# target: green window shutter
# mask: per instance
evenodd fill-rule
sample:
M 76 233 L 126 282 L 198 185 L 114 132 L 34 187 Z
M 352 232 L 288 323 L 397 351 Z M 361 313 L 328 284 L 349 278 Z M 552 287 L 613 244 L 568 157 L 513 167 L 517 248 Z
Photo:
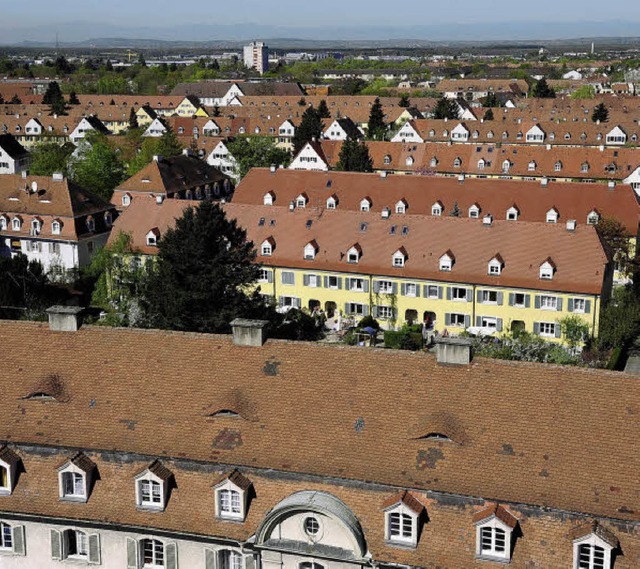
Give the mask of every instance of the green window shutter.
M 561 337 L 561 328 L 560 324 L 556 322 L 555 325 L 555 330 L 554 330 L 556 339 Z
M 534 334 L 535 334 L 539 335 L 540 331 L 540 325 L 538 322 L 534 322 Z
M 342 289 L 342 277 L 338 277 L 337 280 L 337 287 L 338 289 Z
M 473 300 L 473 291 L 471 288 L 467 288 L 466 291 L 466 301 L 468 302 L 472 302 Z
M 538 309 L 540 308 L 541 300 L 540 302 L 540 297 L 541 296 L 537 295 L 535 297 L 535 308 Z
M 205 562 L 205 569 L 216 569 L 216 552 L 208 548 L 204 548 Z
M 126 538 L 127 548 L 127 569 L 138 569 L 138 561 L 139 557 L 138 554 L 138 546 L 137 541 L 129 537 Z
M 585 303 L 585 313 L 590 313 L 591 311 L 591 302 L 590 300 L 586 300 Z
M 531 299 L 530 296 L 532 296 L 528 294 L 526 295 L 525 296 L 525 306 L 526 308 L 530 308 L 531 303 Z
M 500 306 L 502 306 L 504 301 L 504 293 L 502 292 L 498 292 L 497 295 L 497 304 Z
M 315 275 L 316 277 L 316 281 L 318 289 L 319 288 L 322 286 L 322 279 L 321 275 Z
M 442 286 L 438 286 L 438 299 L 442 299 L 443 297 L 443 288 Z
M 451 324 L 451 317 L 450 313 L 445 313 L 445 326 L 450 326 Z
M 323 280 L 324 288 L 329 288 L 328 280 L 328 276 L 324 276 Z
M 515 294 L 513 293 L 509 293 L 508 298 L 508 304 L 509 306 L 513 306 L 515 301 Z
M 561 298 L 557 298 L 557 311 L 562 311 L 563 307 L 563 299 Z
M 465 328 L 468 328 L 471 324 L 471 318 L 469 315 L 465 315 L 464 318 L 464 324 Z
M 477 290 L 477 299 L 476 299 L 478 303 L 481 303 L 482 299 L 482 294 L 481 290 Z
M 364 305 L 363 308 L 363 316 L 368 316 L 369 314 L 369 307 L 368 305 Z
M 416 297 L 420 297 L 420 288 L 421 288 L 419 284 L 417 282 L 416 285 Z
M 452 292 L 451 287 L 447 287 L 446 298 L 447 300 L 451 300 L 452 298 Z
M 372 309 L 372 316 L 375 318 L 379 317 L 378 316 L 378 307 L 374 305 Z
M 428 298 L 428 285 L 423 285 L 423 296 L 424 298 Z
M 499 333 L 500 332 L 503 330 L 503 319 L 499 318 L 497 318 L 496 329 Z
M 345 289 L 348 290 L 351 288 L 351 279 L 349 278 L 345 278 Z
M 380 287 L 380 282 L 378 281 L 374 281 L 373 286 L 373 292 L 375 293 L 379 293 Z
M 303 277 L 303 285 L 305 286 L 309 286 L 309 276 L 306 274 L 304 274 Z
M 369 282 L 368 280 L 364 280 L 363 285 L 363 291 L 366 292 L 364 293 L 369 292 Z
M 268 271 L 267 275 L 267 279 L 268 283 L 273 283 L 274 278 L 273 271 Z
M 90 564 L 101 564 L 100 551 L 100 536 L 97 534 L 89 534 L 88 539 L 89 551 L 88 560 Z
M 568 301 L 567 308 L 568 312 L 573 312 L 574 308 L 574 302 L 573 298 L 569 298 Z
M 397 295 L 398 289 L 397 283 L 393 283 L 392 286 L 392 294 Z
M 350 314 L 349 309 L 349 303 L 345 303 L 345 306 L 344 311 L 346 315 Z
M 52 560 L 61 560 L 62 556 L 61 534 L 58 530 L 50 530 L 51 550 L 51 556 Z
M 13 545 L 13 553 L 16 555 L 23 556 L 26 554 L 25 547 L 25 527 L 22 525 L 14 525 L 12 529 Z
M 406 296 L 406 285 L 405 283 L 401 283 L 401 287 L 400 288 L 401 292 L 401 296 Z
M 165 546 L 165 565 L 166 569 L 178 569 L 177 550 L 177 545 L 174 543 L 166 543 Z
M 476 316 L 476 326 L 479 327 L 482 325 L 482 317 L 480 316 Z

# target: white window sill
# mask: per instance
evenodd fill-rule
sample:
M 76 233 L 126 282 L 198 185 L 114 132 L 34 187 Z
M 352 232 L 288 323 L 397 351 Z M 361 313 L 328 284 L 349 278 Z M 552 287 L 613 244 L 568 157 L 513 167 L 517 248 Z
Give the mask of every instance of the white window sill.
M 415 549 L 417 546 L 417 541 L 405 541 L 389 539 L 385 539 L 385 543 L 390 546 L 395 547 L 407 549 Z
M 481 560 L 501 563 L 505 564 L 509 564 L 511 560 L 509 557 L 503 557 L 495 556 L 487 554 L 476 554 L 476 559 Z
M 540 337 L 549 338 L 555 338 L 555 334 L 541 333 L 539 335 Z
M 68 496 L 62 496 L 58 499 L 61 501 L 67 502 L 86 503 L 87 501 L 87 497 L 85 496 L 72 496 L 66 495 Z
M 164 505 L 141 504 L 137 504 L 135 508 L 139 511 L 152 512 L 163 512 L 164 510 Z

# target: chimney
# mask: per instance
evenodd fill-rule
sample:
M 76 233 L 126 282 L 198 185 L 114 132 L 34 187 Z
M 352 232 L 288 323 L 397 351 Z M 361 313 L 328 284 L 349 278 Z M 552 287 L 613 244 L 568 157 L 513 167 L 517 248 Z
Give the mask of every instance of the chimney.
M 576 220 L 574 219 L 568 219 L 567 222 L 567 231 L 575 231 L 576 229 Z
M 613 190 L 615 187 L 616 186 L 616 182 L 612 180 L 608 182 L 608 189 Z
M 548 179 L 545 177 L 541 179 L 541 186 L 545 187 L 548 186 Z
M 232 328 L 233 336 L 233 341 L 235 345 L 244 346 L 250 346 L 259 347 L 263 345 L 266 340 L 266 327 L 269 321 L 263 320 L 256 320 L 237 318 L 230 323 Z
M 156 202 L 159 206 L 160 205 L 163 203 L 164 199 L 164 195 L 160 194 L 159 194 L 155 196 Z
M 64 174 L 61 172 L 54 172 L 52 175 L 52 180 L 56 182 L 59 182 L 64 181 Z
M 153 161 L 158 163 L 162 161 L 163 157 L 162 155 L 154 155 L 153 157 Z
M 27 179 L 28 173 L 26 170 L 23 170 L 21 173 L 22 179 L 25 180 Z
M 295 202 L 292 200 L 291 199 L 289 206 L 289 211 L 292 212 L 295 210 Z
M 54 305 L 46 310 L 49 321 L 49 328 L 51 331 L 64 332 L 75 332 L 82 326 L 82 317 L 83 307 L 73 306 Z
M 390 216 L 391 212 L 390 208 L 386 207 L 382 209 L 381 216 L 384 219 L 388 219 Z
M 383 179 L 387 177 L 387 172 L 386 170 L 382 170 L 381 172 L 380 170 L 380 178 L 384 178 Z
M 465 179 L 465 175 L 463 174 L 458 175 L 458 179 L 457 177 L 459 183 L 463 183 Z
M 183 148 L 182 155 L 185 156 L 189 156 L 187 157 L 193 156 L 193 152 L 192 152 L 191 148 L 185 148 L 184 150 Z
M 442 365 L 462 366 L 470 364 L 472 357 L 472 345 L 470 340 L 463 338 L 439 337 L 436 341 L 436 352 L 437 364 Z
M 275 164 L 271 164 L 270 167 L 270 171 L 271 173 L 275 173 L 277 169 L 277 166 Z
M 483 218 L 483 225 L 486 226 L 490 226 L 492 225 L 493 217 L 491 214 L 486 214 Z

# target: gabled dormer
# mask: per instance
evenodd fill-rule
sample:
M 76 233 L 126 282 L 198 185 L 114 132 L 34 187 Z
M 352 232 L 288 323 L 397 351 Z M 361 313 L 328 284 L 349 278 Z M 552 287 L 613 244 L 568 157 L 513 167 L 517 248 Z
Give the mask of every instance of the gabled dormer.
M 9 219 L 6 215 L 2 214 L 1 216 L 0 214 L 0 230 L 7 230 L 9 223 Z
M 573 569 L 580 569 L 584 568 L 593 569 L 612 569 L 612 552 L 619 547 L 619 542 L 616 536 L 610 531 L 605 528 L 598 522 L 594 520 L 575 528 L 571 531 L 570 535 L 573 540 Z
M 371 211 L 370 210 L 372 206 L 372 202 L 371 198 L 367 197 L 364 197 L 360 202 L 360 211 L 365 212 Z
M 525 141 L 528 143 L 543 143 L 545 139 L 546 135 L 540 126 L 536 124 L 528 130 L 525 136 Z
M 79 502 L 85 502 L 88 500 L 93 483 L 96 469 L 95 463 L 88 458 L 84 453 L 79 452 L 58 468 L 59 496 L 60 500 Z
M 398 214 L 405 214 L 407 210 L 408 206 L 408 202 L 403 198 L 402 199 L 398 201 L 395 205 L 395 213 Z
M 336 194 L 332 194 L 326 201 L 326 208 L 329 209 L 336 209 L 339 201 L 337 196 Z
M 559 218 L 559 214 L 558 210 L 554 207 L 551 208 L 551 209 L 547 211 L 546 216 L 546 222 L 549 223 L 557 223 L 557 222 Z
M 319 250 L 319 247 L 315 239 L 305 245 L 303 253 L 304 260 L 314 260 Z
M 214 120 L 210 119 L 203 127 L 203 134 L 206 136 L 217 136 L 220 132 L 220 128 L 218 124 Z
M 271 256 L 276 247 L 276 243 L 274 237 L 270 236 L 262 242 L 260 250 L 262 256 Z
M 439 270 L 442 271 L 447 271 L 447 272 L 451 271 L 453 266 L 455 262 L 455 258 L 451 250 L 447 250 L 439 259 Z
M 17 477 L 18 469 L 20 462 L 20 458 L 16 453 L 6 446 L 0 448 L 0 496 L 6 495 L 10 495 L 13 491 Z
M 468 141 L 470 132 L 464 124 L 465 123 L 461 123 L 454 127 L 451 131 L 451 140 L 456 141 Z
M 419 134 L 412 120 L 405 123 L 391 140 L 391 142 L 424 142 L 423 138 Z
M 539 278 L 543 280 L 552 280 L 556 271 L 556 266 L 554 262 L 550 256 L 540 264 L 539 269 Z
M 164 510 L 168 501 L 173 476 L 172 472 L 163 465 L 159 460 L 156 460 L 144 470 L 134 477 L 135 483 L 136 506 L 141 509 L 157 510 L 158 511 Z
M 160 236 L 160 232 L 158 227 L 153 227 L 146 235 L 146 242 L 147 246 L 157 247 L 159 242 Z
M 269 206 L 273 205 L 275 201 L 276 197 L 275 192 L 273 191 L 269 191 L 263 195 L 263 204 Z
M 444 208 L 444 207 L 443 203 L 439 200 L 432 205 L 431 210 L 431 214 L 434 216 L 442 216 Z
M 479 205 L 480 204 L 474 203 L 469 207 L 468 212 L 468 217 L 471 218 L 475 218 L 475 219 L 479 218 L 480 213 L 481 209 Z
M 422 518 L 425 508 L 423 504 L 412 494 L 406 490 L 398 494 L 391 497 L 383 503 L 385 535 L 385 541 L 391 545 L 397 545 L 405 547 L 416 547 L 418 540 Z
M 520 214 L 519 210 L 516 204 L 514 204 L 507 210 L 506 215 L 506 219 L 512 221 L 516 221 L 518 218 Z
M 500 276 L 505 264 L 503 259 L 499 253 L 498 253 L 490 259 L 488 263 L 487 274 L 493 276 Z
M 587 224 L 592 225 L 597 225 L 601 217 L 599 212 L 595 209 L 593 209 L 588 213 L 587 218 Z
M 501 505 L 494 504 L 473 515 L 473 521 L 476 527 L 476 557 L 490 561 L 509 562 L 511 558 L 513 533 L 518 523 L 517 518 L 509 511 Z
M 357 243 L 356 243 L 347 250 L 346 257 L 347 262 L 351 264 L 356 264 L 360 261 L 362 254 L 362 250 L 361 246 Z
M 392 257 L 392 267 L 404 267 L 407 261 L 408 257 L 407 251 L 404 247 L 400 247 L 399 249 L 395 251 Z
M 606 144 L 611 145 L 624 145 L 627 141 L 627 136 L 624 130 L 619 126 L 615 126 L 612 130 L 607 133 L 605 139 Z
M 224 476 L 219 482 L 214 485 L 215 503 L 215 514 L 217 518 L 235 521 L 244 521 L 250 500 L 252 496 L 252 484 L 250 480 L 236 470 Z
M 297 196 L 295 200 L 295 204 L 297 208 L 305 208 L 309 202 L 309 198 L 307 194 L 303 192 Z

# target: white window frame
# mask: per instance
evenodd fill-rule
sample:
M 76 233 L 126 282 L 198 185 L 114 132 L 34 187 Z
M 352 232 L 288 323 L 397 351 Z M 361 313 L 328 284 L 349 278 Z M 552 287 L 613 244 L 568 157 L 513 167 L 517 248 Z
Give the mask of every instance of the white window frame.
M 573 298 L 573 311 L 571 312 L 584 314 L 586 310 L 586 299 L 582 298 Z
M 439 270 L 442 271 L 450 272 L 452 269 L 453 260 L 447 255 L 446 254 L 442 256 L 441 256 L 439 260 Z
M 442 216 L 443 209 L 442 205 L 438 203 L 434 203 L 432 206 L 431 210 L 431 214 L 434 216 Z
M 493 516 L 490 519 L 484 520 L 476 524 L 476 558 L 505 562 L 511 561 L 511 552 L 512 528 L 502 522 L 497 517 Z M 490 534 L 490 546 L 486 548 L 483 545 L 483 530 L 489 530 Z M 500 551 L 498 536 L 498 531 L 504 532 L 504 543 Z
M 506 215 L 506 219 L 510 221 L 516 221 L 518 218 L 519 213 L 516 207 L 510 207 L 507 211 Z
M 242 554 L 234 549 L 225 548 L 218 550 L 216 557 L 217 557 L 217 569 L 243 569 L 244 563 L 244 558 Z
M 271 270 L 270 269 L 260 268 L 259 273 L 258 282 L 261 283 L 268 283 L 269 281 L 269 275 L 271 274 Z
M 366 199 L 361 200 L 360 205 L 360 211 L 362 212 L 366 212 L 370 211 L 371 205 L 371 201 L 365 198 Z
M 136 506 L 141 509 L 160 511 L 164 510 L 166 501 L 166 482 L 147 469 L 136 477 L 135 480 Z M 146 485 L 149 489 L 148 495 L 143 491 Z M 155 487 L 159 490 L 157 492 L 153 491 Z M 158 500 L 154 499 L 157 495 Z
M 15 231 L 20 231 L 22 224 L 21 220 L 17 217 L 14 217 L 12 220 L 12 230 Z
M 584 567 L 587 569 L 611 569 L 611 553 L 613 548 L 606 542 L 593 533 L 579 539 L 573 541 L 573 569 L 581 569 Z M 589 546 L 591 552 L 587 565 L 580 565 L 580 546 L 584 546 Z M 594 547 L 600 547 L 603 551 L 603 564 L 595 564 L 593 556 Z
M 301 194 L 296 197 L 295 204 L 296 202 L 296 208 L 305 208 L 307 204 L 307 198 L 303 195 Z
M 450 322 L 450 326 L 455 327 L 460 327 L 464 328 L 465 326 L 465 317 L 468 316 L 463 313 L 451 313 L 449 314 Z
M 405 214 L 406 212 L 406 206 L 405 202 L 401 200 L 402 201 L 397 202 L 395 206 L 395 210 L 396 214 Z
M 0 552 L 14 552 L 14 534 L 12 525 L 4 521 L 0 521 Z
M 558 303 L 558 297 L 551 295 L 540 295 L 539 300 L 540 298 L 540 310 L 546 310 L 557 311 Z
M 378 289 L 379 293 L 384 294 L 392 294 L 393 292 L 393 282 L 388 280 L 379 280 L 378 283 Z
M 463 302 L 461 301 L 467 302 L 467 288 L 459 286 L 451 286 L 451 300 L 458 302 Z M 462 296 L 459 296 L 461 292 L 464 293 Z
M 364 317 L 364 310 L 365 306 L 363 303 L 349 302 L 347 304 L 347 315 L 354 315 L 360 317 Z
M 355 277 L 349 279 L 349 290 L 353 292 L 364 292 L 364 285 L 365 279 L 361 277 Z
M 303 256 L 305 260 L 314 260 L 316 255 L 316 250 L 315 246 L 310 243 L 308 243 L 305 247 L 303 252 Z
M 6 230 L 8 226 L 8 222 L 6 217 L 4 216 L 0 216 L 0 230 Z
M 402 502 L 385 511 L 385 539 L 387 543 L 407 547 L 417 547 L 418 523 L 418 515 Z
M 550 263 L 546 262 L 540 266 L 539 273 L 539 278 L 543 280 L 553 280 L 554 269 Z
M 481 300 L 480 299 L 481 304 L 497 305 L 498 299 L 498 291 L 485 289 L 486 290 L 481 290 L 480 296 Z M 491 298 L 494 297 L 496 298 Z
M 245 492 L 231 481 L 227 479 L 219 484 L 215 488 L 215 514 L 217 518 L 239 521 L 243 521 L 245 517 L 245 504 L 246 496 Z
M 328 198 L 326 202 L 326 208 L 329 209 L 335 210 L 337 205 L 337 202 L 335 198 L 331 196 L 331 197 Z
M 137 543 L 137 550 L 139 557 L 139 566 L 144 569 L 162 569 L 166 567 L 166 543 L 154 537 L 143 537 Z M 152 558 L 151 562 L 145 562 L 145 544 L 149 541 L 151 548 Z M 161 547 L 161 559 L 158 555 L 158 543 Z
M 488 264 L 488 274 L 492 276 L 498 276 L 501 274 L 502 268 L 502 263 L 496 259 L 492 259 Z
M 131 201 L 131 196 L 128 194 L 123 194 L 121 200 L 122 206 L 126 207 L 130 205 Z
M 587 224 L 592 225 L 596 225 L 599 221 L 600 217 L 598 213 L 597 212 L 592 210 L 588 215 L 587 218 Z
M 410 297 L 417 297 L 418 287 L 421 285 L 414 283 L 406 283 L 405 286 L 405 296 Z
M 546 214 L 546 222 L 549 223 L 557 223 L 559 216 L 558 212 L 554 209 L 553 208 L 549 210 L 548 210 Z
M 79 501 L 86 502 L 88 497 L 89 476 L 81 469 L 71 462 L 66 466 L 59 470 L 59 496 L 61 500 Z
M 265 240 L 261 245 L 261 255 L 264 256 L 272 256 L 273 251 L 273 247 L 272 243 L 268 240 Z
M 559 325 L 555 322 L 538 322 L 539 328 L 539 335 L 543 337 L 556 338 L 556 326 Z
M 272 192 L 267 192 L 263 197 L 263 205 L 270 206 L 274 205 L 273 204 L 274 198 Z
M 388 320 L 393 319 L 394 315 L 393 307 L 385 305 L 376 305 L 377 313 L 377 318 Z
M 479 218 L 480 208 L 474 204 L 474 205 L 470 206 L 468 210 L 468 217 L 471 218 L 475 219 Z
M 354 246 L 347 251 L 347 262 L 351 264 L 357 264 L 359 261 L 360 257 L 360 253 Z
M 406 259 L 404 253 L 398 251 L 393 255 L 392 260 L 392 266 L 395 267 L 404 267 L 405 265 L 405 261 Z

